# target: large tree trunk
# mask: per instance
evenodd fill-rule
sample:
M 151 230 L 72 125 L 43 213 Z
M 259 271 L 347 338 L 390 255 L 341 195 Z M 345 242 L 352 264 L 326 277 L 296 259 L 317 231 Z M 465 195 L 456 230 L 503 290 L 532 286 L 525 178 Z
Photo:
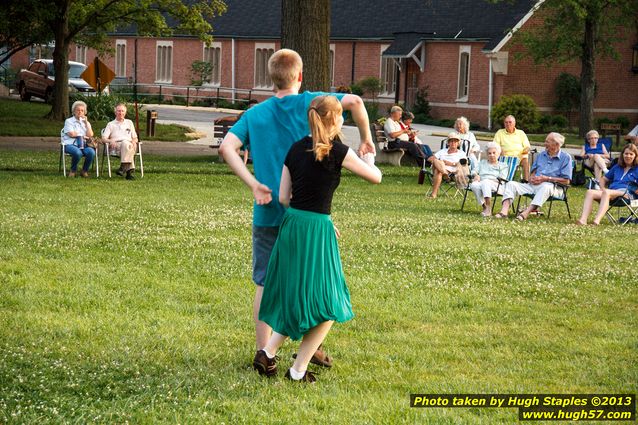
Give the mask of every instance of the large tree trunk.
M 593 110 L 595 91 L 595 42 L 598 30 L 597 18 L 595 14 L 589 13 L 585 20 L 585 30 L 582 48 L 582 56 L 580 81 L 581 81 L 580 116 L 579 132 L 579 136 L 584 137 L 587 132 L 593 128 L 594 117 Z
M 57 1 L 59 17 L 59 24 L 53 28 L 55 39 L 55 47 L 53 53 L 53 61 L 55 72 L 55 83 L 53 89 L 53 104 L 52 109 L 48 116 L 49 119 L 60 121 L 64 120 L 69 111 L 68 90 L 68 81 L 69 67 L 68 63 L 69 37 L 69 13 L 70 1 Z
M 330 0 L 282 0 L 281 42 L 283 48 L 293 49 L 300 54 L 304 62 L 302 90 L 321 91 L 329 91 L 331 82 L 329 73 L 330 67 L 330 51 L 329 47 L 330 33 Z

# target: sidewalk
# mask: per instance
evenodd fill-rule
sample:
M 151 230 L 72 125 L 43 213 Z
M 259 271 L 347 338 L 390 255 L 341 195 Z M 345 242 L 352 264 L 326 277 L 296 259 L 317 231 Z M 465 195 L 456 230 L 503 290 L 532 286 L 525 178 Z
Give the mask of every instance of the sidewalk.
M 151 141 L 143 141 L 143 153 L 153 155 L 180 156 L 211 156 L 216 155 L 216 151 L 210 148 L 208 144 L 197 144 L 190 142 L 173 142 Z M 23 151 L 42 151 L 59 152 L 59 137 L 20 137 L 2 136 L 0 139 L 0 149 Z

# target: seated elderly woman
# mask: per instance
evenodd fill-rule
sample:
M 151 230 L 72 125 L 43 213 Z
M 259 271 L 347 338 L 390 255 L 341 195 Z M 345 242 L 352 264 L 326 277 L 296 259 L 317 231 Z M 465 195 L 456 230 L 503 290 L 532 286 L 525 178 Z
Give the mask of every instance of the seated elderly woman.
M 591 130 L 586 135 L 586 140 L 585 144 L 581 150 L 580 157 L 582 157 L 586 166 L 594 169 L 594 176 L 596 180 L 600 181 L 601 177 L 609 171 L 607 167 L 610 163 L 610 154 L 603 143 L 599 143 L 600 135 L 596 130 Z
M 86 138 L 93 137 L 93 131 L 91 125 L 86 116 L 87 110 L 87 106 L 85 102 L 81 101 L 77 101 L 72 104 L 72 112 L 73 116 L 65 120 L 64 127 L 62 131 L 62 143 L 64 146 L 64 152 L 72 157 L 71 168 L 68 177 L 75 177 L 80 159 L 84 156 L 85 158 L 82 170 L 79 174 L 83 177 L 88 177 L 88 171 L 95 157 L 95 149 L 86 145 Z
M 434 154 L 431 160 L 433 172 L 432 190 L 430 198 L 437 198 L 440 187 L 443 179 L 449 179 L 451 174 L 453 174 L 458 187 L 465 187 L 467 184 L 467 176 L 469 172 L 467 156 L 465 152 L 459 149 L 460 141 L 460 136 L 455 132 L 450 132 L 447 137 L 447 148 L 440 150 Z
M 415 115 L 408 111 L 404 111 L 402 114 L 400 124 L 401 128 L 409 130 L 408 137 L 410 142 L 416 143 L 423 153 L 427 161 L 430 161 L 433 155 L 431 148 L 426 144 L 421 141 L 418 137 L 418 130 L 412 129 L 411 125 Z
M 457 118 L 454 125 L 454 128 L 461 138 L 461 140 L 467 140 L 470 144 L 469 151 L 468 155 L 473 168 L 477 166 L 478 160 L 478 156 L 480 152 L 480 146 L 477 141 L 475 135 L 469 131 L 470 127 L 470 122 L 466 117 L 462 116 Z
M 488 143 L 486 152 L 487 158 L 480 161 L 477 166 L 476 173 L 470 186 L 470 188 L 474 194 L 478 203 L 482 206 L 482 216 L 487 217 L 491 215 L 491 204 L 492 192 L 496 191 L 498 187 L 498 178 L 507 179 L 508 169 L 507 164 L 497 161 L 501 151 L 500 146 L 493 142 Z
M 638 148 L 632 144 L 628 144 L 623 149 L 618 161 L 605 175 L 600 181 L 601 190 L 591 189 L 586 192 L 584 202 L 582 215 L 575 223 L 579 225 L 585 225 L 589 216 L 593 209 L 593 201 L 599 201 L 600 203 L 597 214 L 592 223 L 598 226 L 608 209 L 611 200 L 624 196 L 631 199 L 638 199 L 638 193 L 630 190 L 630 185 L 634 186 L 638 184 Z
M 532 212 L 536 211 L 552 196 L 560 196 L 565 192 L 554 183 L 568 185 L 572 177 L 572 157 L 566 152 L 561 150 L 565 138 L 561 134 L 553 132 L 548 134 L 545 140 L 545 150 L 536 156 L 529 183 L 521 183 L 513 181 L 508 182 L 504 187 L 502 209 L 494 218 L 507 217 L 510 206 L 517 195 L 529 194 L 534 196 L 529 206 L 516 216 L 516 220 L 525 220 Z

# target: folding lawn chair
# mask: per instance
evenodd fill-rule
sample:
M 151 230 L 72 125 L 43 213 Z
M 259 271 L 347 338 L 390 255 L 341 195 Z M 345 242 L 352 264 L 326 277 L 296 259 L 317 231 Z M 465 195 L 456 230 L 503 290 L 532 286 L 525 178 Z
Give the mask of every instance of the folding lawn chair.
M 616 198 L 610 202 L 608 210 L 606 212 L 607 217 L 612 223 L 622 225 L 629 223 L 638 223 L 638 199 L 633 199 L 629 196 L 625 197 L 628 192 L 635 192 L 638 188 L 636 185 L 630 185 L 625 195 Z M 626 208 L 629 215 L 626 217 L 621 217 L 621 212 Z M 617 208 L 617 214 L 615 218 L 610 212 L 612 208 Z
M 454 196 L 461 194 L 461 190 L 457 187 L 455 177 L 457 173 L 450 173 L 449 175 L 450 179 L 442 181 L 440 190 L 442 195 L 447 194 L 450 190 L 454 189 Z M 430 188 L 426 195 L 431 194 L 432 188 L 432 184 L 433 172 L 432 167 L 425 168 L 425 162 L 422 170 L 419 172 L 423 173 L 428 180 L 430 185 Z M 459 150 L 465 151 L 469 167 L 469 157 L 470 141 L 463 138 L 460 142 Z M 444 149 L 447 145 L 447 137 L 441 141 L 440 145 L 440 149 Z M 467 176 L 467 177 L 469 181 L 469 176 Z
M 517 168 L 520 162 L 520 158 L 516 157 L 501 156 L 498 159 L 499 162 L 507 164 L 508 168 L 506 179 L 498 179 L 498 185 L 495 191 L 492 191 L 492 214 L 494 210 L 495 200 L 496 197 L 502 196 L 503 188 L 505 184 L 513 179 Z M 464 196 L 463 201 L 461 207 L 461 211 L 463 211 L 467 196 L 468 192 L 471 191 L 470 187 L 471 179 L 464 191 Z
M 59 171 L 63 171 L 64 178 L 67 174 L 66 165 L 66 156 L 71 154 L 65 153 L 64 149 L 63 138 L 63 130 L 62 128 L 60 138 L 60 144 L 59 167 Z M 95 148 L 95 157 L 91 167 L 95 168 L 96 172 L 96 177 L 99 177 L 99 159 L 98 150 L 99 149 Z

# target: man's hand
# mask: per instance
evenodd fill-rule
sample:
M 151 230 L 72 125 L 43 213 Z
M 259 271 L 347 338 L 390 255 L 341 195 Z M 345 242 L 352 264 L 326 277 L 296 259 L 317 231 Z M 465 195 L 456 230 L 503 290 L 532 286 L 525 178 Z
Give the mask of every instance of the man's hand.
M 529 183 L 531 183 L 533 185 L 538 185 L 544 182 L 545 180 L 546 179 L 542 176 L 539 176 L 535 175 L 530 178 Z
M 373 153 L 371 154 L 376 155 L 376 150 L 374 145 L 371 140 L 362 140 L 358 151 L 359 156 L 362 157 L 366 154 L 369 153 Z
M 269 204 L 272 200 L 272 190 L 265 185 L 260 183 L 259 183 L 252 189 L 253 195 L 255 200 L 258 205 L 264 205 Z

